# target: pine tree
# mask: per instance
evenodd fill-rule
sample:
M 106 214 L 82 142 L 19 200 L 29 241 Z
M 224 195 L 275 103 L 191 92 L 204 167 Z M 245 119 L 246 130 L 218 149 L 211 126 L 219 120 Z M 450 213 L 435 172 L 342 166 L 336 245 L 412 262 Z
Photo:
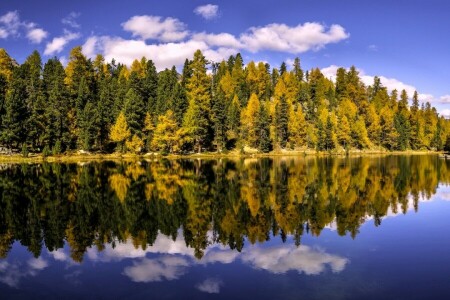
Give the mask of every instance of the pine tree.
M 288 132 L 288 139 L 290 144 L 292 148 L 295 147 L 301 147 L 306 145 L 307 126 L 304 114 L 303 115 L 302 109 L 300 105 L 298 105 L 296 111 L 292 105 L 289 113 Z
M 259 100 L 256 95 L 257 94 L 252 94 L 248 103 L 247 107 L 244 108 L 241 113 L 241 132 L 244 143 L 245 142 L 251 147 L 256 147 L 258 137 L 256 133 L 256 124 L 258 120 L 258 115 L 260 108 L 260 104 Z
M 110 134 L 110 139 L 114 142 L 119 143 L 121 152 L 124 152 L 124 148 L 125 142 L 131 135 L 130 129 L 128 127 L 127 121 L 124 113 L 122 111 L 118 116 L 116 121 L 114 125 L 111 127 Z
M 92 102 L 88 102 L 85 106 L 81 115 L 80 116 L 80 135 L 79 139 L 80 145 L 84 150 L 92 150 L 99 130 L 99 118 L 98 114 L 97 107 L 96 108 Z
M 328 115 L 327 120 L 325 127 L 325 140 L 324 145 L 325 150 L 329 151 L 335 148 L 336 145 L 335 144 L 336 136 L 335 138 L 334 126 L 331 119 L 330 115 Z
M 294 74 L 296 78 L 299 83 L 303 81 L 303 78 L 304 74 L 302 68 L 301 70 L 300 60 L 297 56 L 294 60 L 293 69 Z
M 144 125 L 145 113 L 145 107 L 142 99 L 133 89 L 129 89 L 125 97 L 124 109 L 124 113 L 129 127 L 132 135 L 142 136 L 142 130 Z
M 269 152 L 271 150 L 270 129 L 270 125 L 269 116 L 264 104 L 263 104 L 259 106 L 258 117 L 256 121 L 256 133 L 258 138 L 257 142 L 257 146 L 259 150 L 265 153 Z
M 163 152 L 172 153 L 176 150 L 176 145 L 178 142 L 178 138 L 177 133 L 178 129 L 178 125 L 176 121 L 174 113 L 169 109 L 165 114 L 158 117 L 158 123 L 154 131 L 152 143 L 152 147 Z
M 277 132 L 276 137 L 278 145 L 282 148 L 285 148 L 288 138 L 288 105 L 285 97 L 281 97 L 280 101 L 279 102 L 276 106 L 275 118 L 276 122 L 276 130 Z
M 240 123 L 241 109 L 239 101 L 237 95 L 234 95 L 233 99 L 229 105 L 227 111 L 227 129 L 228 127 L 227 138 L 229 140 L 237 140 L 240 134 L 239 130 L 240 128 Z
M 211 132 L 209 116 L 210 114 L 210 104 L 211 100 L 210 87 L 210 82 L 206 73 L 206 68 L 207 62 L 201 51 L 197 50 L 194 55 L 193 61 L 189 64 L 192 70 L 192 75 L 189 79 L 186 86 L 186 92 L 189 103 L 189 105 L 183 121 L 183 126 L 193 142 L 196 149 L 200 152 L 202 148 L 208 145 L 210 141 L 209 133 Z
M 29 68 L 25 65 L 23 65 L 18 68 L 14 69 L 11 79 L 10 89 L 7 93 L 5 103 L 5 114 L 2 119 L 2 133 L 1 137 L 3 142 L 10 147 L 14 146 L 14 147 L 18 148 L 18 146 L 25 142 L 27 132 L 26 129 L 26 125 L 28 116 L 28 112 L 25 101 L 27 97 L 26 86 L 26 74 L 28 74 Z
M 225 147 L 226 142 L 227 138 L 227 122 L 225 96 L 222 92 L 217 92 L 213 100 L 212 115 L 212 119 L 214 126 L 214 144 L 216 145 L 218 153 L 222 151 Z

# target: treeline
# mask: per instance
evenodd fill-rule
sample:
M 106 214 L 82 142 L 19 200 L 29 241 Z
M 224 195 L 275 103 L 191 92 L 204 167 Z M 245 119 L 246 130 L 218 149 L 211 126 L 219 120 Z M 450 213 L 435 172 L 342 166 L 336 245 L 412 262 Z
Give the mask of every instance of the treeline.
M 390 150 L 425 149 L 442 150 L 450 134 L 450 123 L 428 103 L 419 105 L 418 94 L 408 95 L 405 90 L 388 92 L 376 76 L 372 86 L 364 86 L 355 67 L 338 69 L 335 82 L 325 77 L 318 68 L 304 72 L 297 57 L 290 72 L 284 62 L 279 68 L 272 68 L 266 63 L 252 61 L 245 65 L 240 54 L 219 63 L 209 63 L 198 49 L 192 60 L 186 59 L 181 75 L 174 67 L 158 73 L 153 62 L 144 58 L 134 61 L 130 68 L 114 61 L 106 63 L 103 56 L 97 55 L 94 61 L 83 56 L 81 46 L 71 49 L 69 60 L 65 68 L 57 58 L 51 58 L 44 65 L 39 53 L 35 50 L 20 66 L 4 50 L 0 48 L 0 144 L 10 149 L 21 149 L 25 155 L 29 151 L 57 154 L 78 149 L 93 151 L 111 152 L 115 150 L 135 152 L 158 151 L 169 153 L 185 153 L 193 151 L 223 151 L 250 148 L 265 152 L 282 149 L 315 149 L 325 151 L 348 149 L 385 149 Z M 412 95 L 412 106 L 407 102 Z
M 293 240 L 299 245 L 303 236 L 309 233 L 317 237 L 331 223 L 335 224 L 337 234 L 356 237 L 362 224 L 367 221 L 380 225 L 384 216 L 394 213 L 405 213 L 412 209 L 419 210 L 419 199 L 427 199 L 436 193 L 437 185 L 450 183 L 450 163 L 436 156 L 392 156 L 384 158 L 353 158 L 259 159 L 203 161 L 199 160 L 160 160 L 156 162 L 126 163 L 54 164 L 12 165 L 0 171 L 0 258 L 6 257 L 15 240 L 26 246 L 37 258 L 45 246 L 50 252 L 63 247 L 65 243 L 69 244 L 73 261 L 81 261 L 88 247 L 97 246 L 101 251 L 105 244 L 132 241 L 136 248 L 145 248 L 154 244 L 160 233 L 175 239 L 181 234 L 188 247 L 195 249 L 196 256 L 200 258 L 208 245 L 218 243 L 240 252 L 246 243 L 264 242 L 275 236 L 283 241 Z

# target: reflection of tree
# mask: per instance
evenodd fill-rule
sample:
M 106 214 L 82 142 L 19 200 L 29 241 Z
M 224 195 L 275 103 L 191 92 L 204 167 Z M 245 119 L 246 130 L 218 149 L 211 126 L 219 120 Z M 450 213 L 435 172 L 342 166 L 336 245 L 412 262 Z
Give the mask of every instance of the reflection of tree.
M 377 227 L 388 213 L 406 213 L 409 208 L 419 209 L 419 198 L 428 198 L 435 193 L 438 183 L 450 183 L 450 163 L 433 156 L 389 156 L 385 157 L 333 158 L 295 158 L 194 161 L 186 160 L 131 163 L 47 164 L 38 165 L 4 166 L 0 172 L 0 257 L 5 257 L 15 240 L 27 247 L 36 257 L 40 255 L 44 244 L 51 251 L 61 248 L 65 241 L 70 245 L 72 260 L 81 262 L 88 247 L 96 246 L 101 251 L 106 243 L 118 243 L 131 239 L 135 247 L 145 248 L 154 243 L 159 233 L 175 238 L 182 231 L 187 245 L 195 249 L 195 255 L 201 259 L 204 249 L 211 243 L 221 243 L 241 252 L 245 239 L 252 243 L 267 241 L 271 235 L 280 236 L 284 242 L 291 235 L 298 246 L 305 231 L 317 236 L 330 223 L 335 222 L 338 234 L 356 237 L 362 224 L 370 217 Z

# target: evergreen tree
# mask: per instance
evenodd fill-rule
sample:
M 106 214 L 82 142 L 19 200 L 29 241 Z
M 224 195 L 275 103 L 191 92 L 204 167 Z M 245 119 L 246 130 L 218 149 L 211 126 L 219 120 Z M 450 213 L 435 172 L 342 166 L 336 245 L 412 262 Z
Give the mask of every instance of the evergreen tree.
M 26 77 L 29 71 L 28 65 L 23 65 L 18 68 L 14 69 L 11 79 L 10 88 L 7 93 L 5 103 L 5 114 L 2 119 L 2 133 L 1 137 L 3 142 L 10 147 L 15 146 L 17 149 L 21 144 L 25 142 L 26 136 L 26 126 L 28 115 L 28 111 L 26 105 L 27 94 L 26 87 Z
M 209 134 L 211 132 L 209 116 L 210 114 L 211 97 L 210 90 L 210 82 L 206 72 L 206 68 L 207 62 L 201 51 L 197 50 L 194 54 L 194 60 L 189 64 L 192 69 L 192 75 L 189 79 L 186 86 L 186 92 L 189 103 L 187 111 L 184 118 L 183 125 L 194 144 L 195 147 L 200 153 L 202 148 L 208 145 L 211 142 Z
M 132 135 L 142 136 L 142 130 L 144 126 L 145 114 L 145 107 L 141 97 L 132 89 L 129 89 L 125 97 L 124 109 L 124 113 L 129 127 Z
M 256 125 L 256 133 L 258 137 L 257 144 L 258 149 L 263 152 L 266 153 L 270 151 L 271 150 L 270 129 L 270 125 L 269 116 L 266 109 L 264 104 L 263 104 L 259 106 L 258 118 L 255 125 Z
M 215 96 L 213 100 L 212 114 L 212 118 L 214 126 L 214 143 L 216 146 L 218 152 L 222 152 L 226 144 L 227 138 L 227 129 L 226 124 L 227 126 L 226 110 L 225 95 L 219 91 Z
M 288 105 L 285 97 L 281 97 L 280 101 L 279 102 L 276 106 L 276 111 L 275 115 L 276 123 L 276 131 L 277 129 L 276 139 L 278 144 L 281 148 L 285 148 L 288 138 Z

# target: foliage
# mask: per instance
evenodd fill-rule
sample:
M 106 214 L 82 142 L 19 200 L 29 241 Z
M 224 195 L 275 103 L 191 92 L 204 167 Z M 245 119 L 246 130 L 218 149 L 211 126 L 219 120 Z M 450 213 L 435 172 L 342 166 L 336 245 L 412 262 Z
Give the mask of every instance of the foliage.
M 116 143 L 123 152 L 127 142 L 142 140 L 146 149 L 151 151 L 152 145 L 163 152 L 220 151 L 249 147 L 260 148 L 261 126 L 267 127 L 258 117 L 261 112 L 267 113 L 269 126 L 268 141 L 263 142 L 273 148 L 308 148 L 320 150 L 381 147 L 388 150 L 429 149 L 442 149 L 450 135 L 450 121 L 441 117 L 429 103 L 420 104 L 417 91 L 410 100 L 406 91 L 389 90 L 382 85 L 380 77 L 375 77 L 372 85 L 365 86 L 356 68 L 338 68 L 334 82 L 325 77 L 318 68 L 305 71 L 301 68 L 300 59 L 296 57 L 291 71 L 283 62 L 279 68 L 271 68 L 267 63 L 250 61 L 246 65 L 239 53 L 221 62 L 209 62 L 200 50 L 196 51 L 192 59 L 187 58 L 180 75 L 175 67 L 158 72 L 152 60 L 145 58 L 135 59 L 129 67 L 114 61 L 106 62 L 102 55 L 97 55 L 93 60 L 86 58 L 80 46 L 72 48 L 66 68 L 57 58 L 51 58 L 43 64 L 40 54 L 36 50 L 21 64 L 17 64 L 4 49 L 0 49 L 0 145 L 18 151 L 25 145 L 32 152 L 41 152 L 46 144 L 52 150 L 58 142 L 59 153 L 78 149 L 111 152 Z M 163 138 L 164 133 L 154 134 L 160 117 L 165 115 L 171 110 L 171 128 L 175 128 L 177 143 L 169 142 L 174 136 Z

